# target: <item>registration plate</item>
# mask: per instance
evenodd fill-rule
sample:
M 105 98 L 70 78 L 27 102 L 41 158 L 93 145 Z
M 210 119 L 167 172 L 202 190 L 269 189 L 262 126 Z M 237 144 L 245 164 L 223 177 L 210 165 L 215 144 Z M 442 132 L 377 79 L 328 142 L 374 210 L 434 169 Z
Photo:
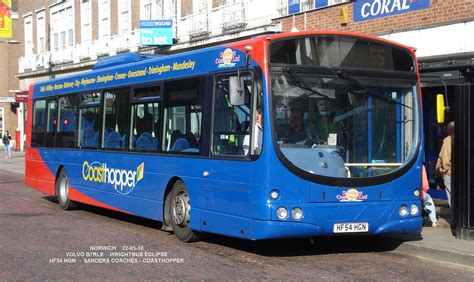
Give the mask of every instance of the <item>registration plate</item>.
M 336 233 L 345 233 L 364 232 L 368 232 L 368 222 L 361 222 L 357 223 L 340 223 L 334 224 L 334 227 L 333 232 Z

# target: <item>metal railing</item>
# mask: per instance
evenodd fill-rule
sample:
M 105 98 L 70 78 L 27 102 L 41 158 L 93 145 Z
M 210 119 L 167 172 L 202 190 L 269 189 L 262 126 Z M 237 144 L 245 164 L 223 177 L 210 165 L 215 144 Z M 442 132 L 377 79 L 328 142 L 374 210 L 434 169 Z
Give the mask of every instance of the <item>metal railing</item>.
M 242 2 L 233 3 L 228 5 L 222 6 L 221 11 L 222 17 L 221 15 L 222 20 L 221 24 L 223 33 L 229 33 L 241 30 L 247 25 L 246 6 L 243 0 Z
M 203 10 L 199 12 L 191 15 L 189 15 L 186 19 L 187 24 L 188 22 L 188 30 L 187 32 L 190 37 L 190 40 L 207 38 L 208 37 L 210 33 L 209 24 L 209 19 L 207 10 Z
M 63 50 L 55 51 L 47 51 L 29 56 L 21 57 L 19 61 L 19 73 L 44 69 L 59 65 L 74 64 L 86 61 L 95 60 L 103 56 L 107 56 L 125 52 L 134 52 L 138 51 L 139 45 L 139 30 L 137 29 L 125 33 L 82 43 Z

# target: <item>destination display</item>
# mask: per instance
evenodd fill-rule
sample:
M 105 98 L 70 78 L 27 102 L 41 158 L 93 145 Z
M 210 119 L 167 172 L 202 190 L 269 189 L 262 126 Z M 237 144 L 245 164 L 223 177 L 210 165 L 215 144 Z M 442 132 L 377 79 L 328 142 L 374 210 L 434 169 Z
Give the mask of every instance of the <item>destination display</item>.
M 180 62 L 174 62 L 171 64 L 166 64 L 154 65 L 135 70 L 131 70 L 120 72 L 101 74 L 94 77 L 84 77 L 80 79 L 72 79 L 57 83 L 53 83 L 40 86 L 39 92 L 42 93 L 51 92 L 55 90 L 70 89 L 78 88 L 82 86 L 87 86 L 93 84 L 106 84 L 112 82 L 126 79 L 143 77 L 149 75 L 157 75 L 159 76 L 167 72 L 187 70 L 194 70 L 196 62 L 192 60 L 185 60 Z

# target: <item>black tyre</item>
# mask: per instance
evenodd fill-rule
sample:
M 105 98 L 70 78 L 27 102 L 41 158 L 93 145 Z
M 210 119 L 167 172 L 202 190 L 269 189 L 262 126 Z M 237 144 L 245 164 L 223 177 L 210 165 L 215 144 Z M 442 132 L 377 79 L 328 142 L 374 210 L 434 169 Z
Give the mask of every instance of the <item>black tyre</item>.
M 164 202 L 163 215 L 163 221 L 162 225 L 161 230 L 166 231 L 173 231 L 171 224 L 171 207 L 170 209 L 171 203 L 171 190 L 170 192 L 166 197 Z
M 60 172 L 55 184 L 57 199 L 62 209 L 67 210 L 75 209 L 76 208 L 76 204 L 69 199 L 69 186 L 68 179 L 66 171 L 63 168 Z
M 177 181 L 174 185 L 171 191 L 168 196 L 170 201 L 169 202 L 169 208 L 170 222 L 174 233 L 177 238 L 181 241 L 186 243 L 196 241 L 198 238 L 195 232 L 192 231 L 189 227 L 190 218 L 191 216 L 190 211 L 191 205 L 190 200 L 189 193 L 185 186 L 183 182 Z

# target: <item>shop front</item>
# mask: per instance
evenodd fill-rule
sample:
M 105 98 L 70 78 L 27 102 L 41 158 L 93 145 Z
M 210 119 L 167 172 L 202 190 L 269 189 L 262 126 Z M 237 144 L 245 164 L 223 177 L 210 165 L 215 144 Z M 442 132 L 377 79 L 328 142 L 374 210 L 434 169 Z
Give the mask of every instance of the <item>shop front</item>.
M 446 128 L 447 122 L 455 121 L 455 129 L 452 161 L 452 222 L 455 227 L 454 231 L 457 238 L 470 240 L 474 240 L 474 190 L 473 186 L 474 176 L 474 120 L 474 53 L 461 53 L 421 58 L 419 62 L 422 84 L 424 119 L 425 153 L 425 161 L 427 165 L 431 188 L 435 189 L 441 186 L 435 176 L 435 166 L 442 143 L 443 138 L 447 135 Z M 436 119 L 436 94 L 444 94 L 445 106 L 445 123 L 438 123 Z M 443 197 L 445 193 L 434 193 Z

